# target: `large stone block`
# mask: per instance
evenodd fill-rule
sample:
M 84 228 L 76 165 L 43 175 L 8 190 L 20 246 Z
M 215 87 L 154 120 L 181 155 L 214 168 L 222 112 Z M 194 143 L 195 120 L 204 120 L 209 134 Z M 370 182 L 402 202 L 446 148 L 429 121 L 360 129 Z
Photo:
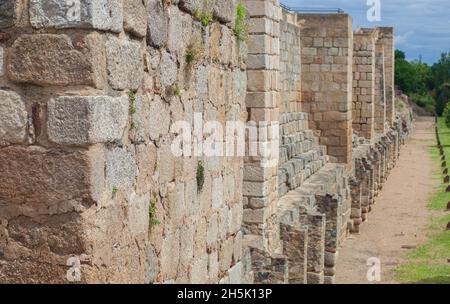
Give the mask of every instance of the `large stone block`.
M 106 43 L 106 51 L 107 63 L 108 79 L 110 84 L 113 88 L 118 90 L 131 89 L 137 89 L 141 84 L 143 77 L 143 58 L 140 49 L 139 43 L 123 40 L 113 37 L 111 37 Z
M 162 86 L 166 87 L 172 85 L 177 79 L 177 75 L 178 69 L 177 64 L 174 58 L 168 53 L 164 51 L 163 50 L 161 57 L 160 67 L 161 75 L 161 79 L 160 81 Z
M 10 79 L 16 82 L 40 85 L 56 85 L 60 86 L 75 85 L 90 85 L 98 87 L 102 87 L 104 83 L 104 60 L 103 43 L 100 35 L 95 33 L 84 36 L 78 37 L 72 40 L 66 35 L 43 34 L 29 35 L 23 35 L 16 40 L 9 51 L 7 66 L 7 72 Z
M 30 0 L 30 21 L 33 27 L 38 28 L 82 28 L 93 29 L 116 32 L 121 32 L 123 27 L 123 6 L 121 0 L 104 0 L 92 1 L 88 0 L 72 1 L 50 0 Z
M 212 5 L 212 10 L 214 15 L 217 19 L 218 20 L 222 22 L 227 23 L 231 22 L 234 15 L 235 5 L 236 7 L 236 1 L 213 1 L 211 5 Z
M 124 97 L 115 98 L 107 96 L 63 96 L 49 101 L 48 106 L 48 136 L 51 141 L 59 144 L 74 145 L 81 145 L 111 142 L 121 139 L 125 128 L 127 124 L 128 114 L 128 99 Z
M 193 15 L 195 14 L 196 10 L 202 8 L 202 5 L 203 1 L 201 0 L 180 0 L 180 8 L 188 12 Z
M 162 1 L 158 0 L 147 0 L 148 31 L 147 39 L 149 44 L 156 47 L 161 47 L 166 45 L 168 38 L 168 26 L 169 20 L 168 15 L 163 5 Z
M 6 28 L 14 26 L 19 16 L 20 2 L 21 1 L 15 0 L 0 0 L 0 28 Z
M 71 152 L 56 150 L 47 150 L 37 146 L 27 147 L 14 146 L 0 149 L 0 205 L 5 205 L 35 203 L 50 205 L 60 204 L 66 201 L 81 201 L 85 204 L 97 202 L 101 198 L 104 182 L 104 154 L 97 150 Z
M 124 2 L 124 29 L 129 32 L 138 37 L 145 37 L 147 30 L 147 17 L 145 8 L 144 4 L 142 0 L 128 0 Z
M 13 92 L 0 90 L 0 145 L 8 144 L 11 143 L 16 144 L 25 142 L 27 131 L 27 113 L 25 104 L 20 96 Z
M 132 186 L 136 178 L 138 170 L 136 164 L 136 152 L 134 148 L 129 151 L 125 148 L 118 148 L 108 149 L 106 152 L 106 174 L 108 181 L 109 190 L 124 188 Z

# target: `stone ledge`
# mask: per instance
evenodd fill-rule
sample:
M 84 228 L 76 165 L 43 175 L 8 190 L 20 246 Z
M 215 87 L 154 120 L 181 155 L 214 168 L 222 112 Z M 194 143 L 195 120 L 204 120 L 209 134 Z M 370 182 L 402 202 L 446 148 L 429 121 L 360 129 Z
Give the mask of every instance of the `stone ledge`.
M 90 96 L 86 97 L 78 96 L 64 96 L 52 99 L 48 103 L 48 132 L 49 140 L 55 143 L 66 145 L 90 145 L 100 143 L 112 142 L 121 139 L 127 123 L 128 115 L 128 99 L 124 97 L 115 98 L 107 96 Z

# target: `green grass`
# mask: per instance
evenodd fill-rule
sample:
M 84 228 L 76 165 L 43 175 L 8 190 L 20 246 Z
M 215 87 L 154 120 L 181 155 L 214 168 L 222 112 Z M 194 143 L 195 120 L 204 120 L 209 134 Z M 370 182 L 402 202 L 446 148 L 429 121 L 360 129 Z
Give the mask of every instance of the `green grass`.
M 447 284 L 450 284 L 450 264 L 447 259 L 450 259 L 450 232 L 445 230 L 447 223 L 450 222 L 450 213 L 444 213 L 450 198 L 450 194 L 445 192 L 446 186 L 443 182 L 443 178 L 440 166 L 440 157 L 438 148 L 435 145 L 430 148 L 430 154 L 433 160 L 439 164 L 439 170 L 433 173 L 433 177 L 441 181 L 435 192 L 429 201 L 428 206 L 431 210 L 437 211 L 440 215 L 435 216 L 432 218 L 428 233 L 429 238 L 426 244 L 418 248 L 408 255 L 408 262 L 396 269 L 396 277 L 400 282 L 407 283 Z M 439 125 L 441 142 L 444 147 L 445 154 L 450 158 L 450 130 L 445 124 L 444 119 L 439 119 Z

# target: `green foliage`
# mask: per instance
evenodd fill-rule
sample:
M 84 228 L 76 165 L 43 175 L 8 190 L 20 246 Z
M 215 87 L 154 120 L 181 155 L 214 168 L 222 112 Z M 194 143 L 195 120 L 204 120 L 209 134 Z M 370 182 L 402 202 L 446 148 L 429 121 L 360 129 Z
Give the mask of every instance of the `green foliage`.
M 448 128 L 449 127 L 450 129 L 450 103 L 448 103 L 445 108 L 443 112 L 443 117 Z
M 414 97 L 413 99 L 419 106 L 423 107 L 430 112 L 436 112 L 439 116 L 443 115 L 446 106 L 450 99 L 450 53 L 442 53 L 438 62 L 430 66 L 417 60 L 407 61 L 404 51 L 396 50 L 395 55 L 395 81 L 397 86 L 406 94 Z
M 204 162 L 199 161 L 197 167 L 196 177 L 197 183 L 197 187 L 199 192 L 202 191 L 204 185 L 205 179 L 204 172 L 205 174 L 205 169 L 203 163 Z
M 150 203 L 149 210 L 150 228 L 151 228 L 160 224 L 160 222 L 157 217 L 157 199 L 155 195 L 151 200 Z
M 450 265 L 447 261 L 450 250 L 450 235 L 444 228 L 450 220 L 450 214 L 443 213 L 450 198 L 450 194 L 445 191 L 447 186 L 442 180 L 442 176 L 440 170 L 436 170 L 433 177 L 442 181 L 427 205 L 438 216 L 434 216 L 428 230 L 429 239 L 424 245 L 419 247 L 408 255 L 407 263 L 401 266 L 395 270 L 396 277 L 400 282 L 413 283 L 423 283 L 446 284 L 450 284 Z M 444 146 L 445 153 L 449 156 L 450 150 L 450 129 L 446 124 L 444 118 L 439 118 L 438 123 L 440 131 L 442 145 Z M 434 146 L 430 150 L 431 157 L 436 163 L 436 168 L 440 168 L 440 156 L 438 148 Z M 441 213 L 440 217 L 438 214 L 439 210 Z
M 212 13 L 207 11 L 207 2 L 208 1 L 204 0 L 203 1 L 202 9 L 198 8 L 196 8 L 194 15 L 195 19 L 199 21 L 203 25 L 201 26 L 206 27 L 211 23 L 212 19 Z
M 181 93 L 181 91 L 178 84 L 173 84 L 173 85 L 169 87 L 169 92 L 168 90 L 169 95 L 174 96 L 175 96 L 179 97 Z
M 434 76 L 434 87 L 437 88 L 446 83 L 450 83 L 450 52 L 445 54 L 445 52 L 441 54 L 441 57 L 438 62 L 434 64 L 431 68 Z
M 115 194 L 118 192 L 118 188 L 115 186 L 113 186 L 112 189 L 112 193 Z
M 194 40 L 187 46 L 186 55 L 186 61 L 188 65 L 194 65 L 200 61 L 203 56 L 204 51 L 201 42 Z
M 186 54 L 186 62 L 189 64 L 193 63 L 194 61 L 195 56 L 194 56 L 193 52 L 188 50 Z
M 246 16 L 246 10 L 245 5 L 241 2 L 239 2 L 236 8 L 236 15 L 235 20 L 234 33 L 238 40 L 241 41 L 246 41 L 248 37 L 249 24 L 248 24 Z
M 137 110 L 135 106 L 136 98 L 136 91 L 132 90 L 130 90 L 128 91 L 129 107 L 129 114 L 131 115 L 135 114 Z
M 419 106 L 423 108 L 428 112 L 432 114 L 435 113 L 435 105 L 436 103 L 433 97 L 429 94 L 424 94 L 422 95 L 420 94 L 413 93 L 409 95 L 413 102 L 414 102 Z
M 450 100 L 450 83 L 444 83 L 436 89 L 436 96 L 437 94 L 436 103 L 436 111 L 439 116 L 441 116 Z
M 210 23 L 212 20 L 212 14 L 210 13 L 206 13 L 202 14 L 202 16 L 200 20 L 203 27 L 207 27 Z
M 411 61 L 407 61 L 405 57 L 405 53 L 401 51 L 397 50 L 395 60 L 395 81 L 397 86 L 404 92 L 409 95 L 413 93 L 423 95 L 428 94 L 432 87 L 433 81 L 433 75 L 431 69 L 428 65 L 417 60 Z
M 131 121 L 129 129 L 131 132 L 131 130 L 135 130 L 136 129 L 136 125 L 133 121 L 132 123 Z

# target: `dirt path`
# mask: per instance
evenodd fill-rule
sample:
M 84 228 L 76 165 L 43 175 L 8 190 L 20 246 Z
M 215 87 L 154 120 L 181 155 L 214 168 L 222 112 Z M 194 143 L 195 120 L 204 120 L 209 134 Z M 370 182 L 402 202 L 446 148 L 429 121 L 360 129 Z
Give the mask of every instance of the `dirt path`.
M 436 165 L 430 158 L 428 151 L 429 146 L 433 144 L 433 118 L 420 118 L 415 124 L 415 130 L 408 142 L 402 149 L 400 158 L 391 173 L 377 202 L 369 216 L 368 221 L 362 224 L 360 235 L 353 235 L 345 242 L 340 250 L 337 267 L 336 284 L 364 284 L 371 283 L 365 278 L 370 267 L 366 265 L 369 258 L 375 257 L 381 260 L 381 283 L 396 283 L 393 277 L 392 270 L 402 262 L 410 249 L 425 242 L 426 238 L 426 229 L 431 213 L 425 205 L 434 188 L 440 182 L 432 178 L 432 172 Z M 406 250 L 403 246 L 412 247 Z

